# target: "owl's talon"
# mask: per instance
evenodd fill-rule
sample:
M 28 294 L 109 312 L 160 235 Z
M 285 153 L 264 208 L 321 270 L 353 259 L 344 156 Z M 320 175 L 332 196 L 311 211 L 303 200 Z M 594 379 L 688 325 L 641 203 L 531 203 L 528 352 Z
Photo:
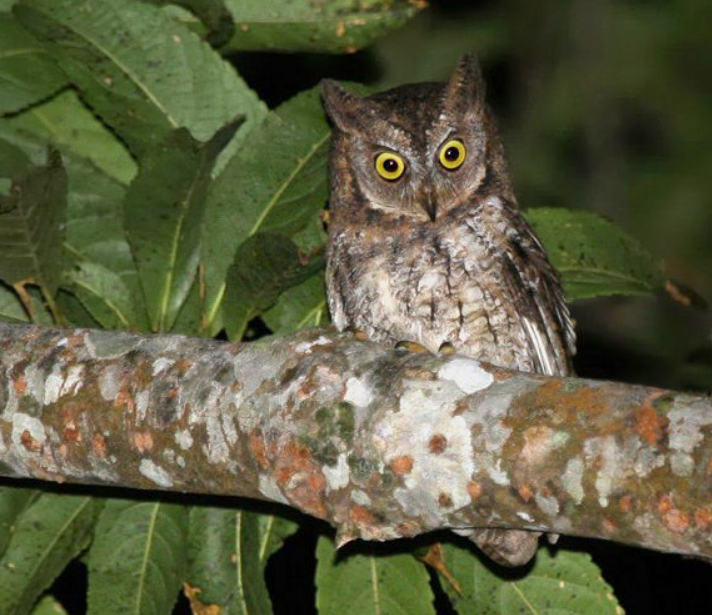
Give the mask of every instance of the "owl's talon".
M 420 344 L 412 341 L 401 340 L 397 342 L 395 346 L 396 350 L 407 352 L 416 353 L 427 353 L 430 351 Z
M 347 329 L 352 333 L 355 338 L 360 341 L 368 341 L 369 339 L 368 335 L 363 331 L 358 329 L 352 328 Z
M 438 354 L 442 356 L 450 356 L 456 354 L 457 351 L 451 342 L 446 341 L 441 344 L 438 350 Z

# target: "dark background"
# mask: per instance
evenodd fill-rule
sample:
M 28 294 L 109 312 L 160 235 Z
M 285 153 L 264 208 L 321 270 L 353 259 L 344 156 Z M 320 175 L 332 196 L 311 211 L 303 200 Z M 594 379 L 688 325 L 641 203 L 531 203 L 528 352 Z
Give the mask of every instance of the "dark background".
M 489 88 L 489 100 L 500 122 L 520 203 L 525 207 L 554 206 L 590 209 L 608 217 L 641 240 L 663 263 L 667 276 L 691 289 L 696 306 L 684 307 L 666 296 L 617 297 L 584 301 L 573 305 L 580 339 L 576 368 L 581 375 L 700 391 L 712 389 L 712 317 L 704 301 L 712 299 L 712 4 L 711 0 L 525 0 L 477 1 L 431 0 L 431 7 L 402 30 L 385 38 L 377 46 L 349 56 L 241 54 L 233 61 L 250 84 L 272 107 L 325 77 L 368 83 L 383 88 L 409 82 L 446 79 L 461 53 L 475 51 L 480 58 Z M 708 563 L 600 542 L 561 538 L 559 546 L 591 552 L 628 614 L 709 614 L 712 610 L 712 567 Z M 314 561 L 304 556 L 313 553 L 317 534 L 326 527 L 306 518 L 302 527 L 267 568 L 270 581 L 277 614 L 314 613 Z M 85 596 L 83 564 L 73 563 L 55 584 L 56 596 L 74 612 L 82 612 L 72 601 Z M 177 611 L 188 614 L 187 604 L 181 603 Z

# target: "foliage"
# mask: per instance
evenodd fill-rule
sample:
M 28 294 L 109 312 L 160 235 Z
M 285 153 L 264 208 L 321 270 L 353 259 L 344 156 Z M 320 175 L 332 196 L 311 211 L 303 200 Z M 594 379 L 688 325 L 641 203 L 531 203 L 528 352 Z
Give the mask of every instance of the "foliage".
M 323 323 L 327 317 L 322 275 L 324 233 L 319 216 L 327 200 L 326 166 L 329 130 L 316 89 L 303 91 L 270 111 L 218 51 L 251 50 L 343 52 L 362 47 L 413 17 L 424 4 L 416 0 L 180 1 L 177 6 L 158 1 L 65 0 L 20 0 L 13 9 L 7 0 L 0 4 L 0 253 L 0 319 L 212 336 L 225 330 L 232 339 L 248 336 L 255 319 L 276 334 Z M 190 507 L 149 500 L 113 500 L 52 494 L 8 487 L 0 490 L 0 602 L 7 613 L 27 613 L 66 565 L 88 549 L 89 613 L 170 614 L 181 586 L 195 613 L 217 605 L 224 614 L 270 613 L 271 607 L 264 574 L 269 558 L 298 526 L 278 517 L 231 508 Z M 632 237 L 597 215 L 580 211 L 535 208 L 528 213 L 561 273 L 569 300 L 605 294 L 650 292 L 660 289 L 663 279 L 656 261 Z M 515 595 L 524 592 L 532 605 L 555 586 L 556 608 L 599 614 L 596 598 L 609 592 L 586 556 L 562 552 L 554 559 L 542 552 L 531 575 L 516 581 L 490 573 L 470 551 L 446 545 L 445 560 L 465 590 L 449 594 L 458 612 L 518 613 Z M 332 541 L 323 537 L 318 545 L 317 601 L 322 613 L 433 613 L 433 596 L 426 568 L 409 554 L 343 556 L 335 562 Z M 37 614 L 61 608 L 48 596 L 36 605 Z

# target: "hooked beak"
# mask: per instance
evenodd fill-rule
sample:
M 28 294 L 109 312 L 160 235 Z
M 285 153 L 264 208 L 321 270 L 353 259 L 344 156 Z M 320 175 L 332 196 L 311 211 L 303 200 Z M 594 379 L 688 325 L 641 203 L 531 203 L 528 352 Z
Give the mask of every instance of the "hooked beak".
M 435 199 L 431 197 L 427 197 L 422 203 L 423 208 L 427 214 L 431 222 L 435 222 L 437 214 L 437 204 Z

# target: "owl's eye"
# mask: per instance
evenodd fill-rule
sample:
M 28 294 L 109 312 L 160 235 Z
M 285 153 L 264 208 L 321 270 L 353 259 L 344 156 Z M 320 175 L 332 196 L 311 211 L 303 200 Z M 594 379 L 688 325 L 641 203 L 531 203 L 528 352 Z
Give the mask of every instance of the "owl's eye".
M 376 169 L 379 175 L 386 180 L 393 181 L 398 179 L 403 175 L 405 168 L 405 164 L 402 158 L 395 154 L 387 152 L 382 152 L 376 157 L 375 164 Z
M 441 149 L 439 155 L 439 160 L 443 167 L 449 170 L 454 170 L 460 167 L 464 161 L 467 152 L 464 144 L 460 140 L 452 139 L 446 143 Z

